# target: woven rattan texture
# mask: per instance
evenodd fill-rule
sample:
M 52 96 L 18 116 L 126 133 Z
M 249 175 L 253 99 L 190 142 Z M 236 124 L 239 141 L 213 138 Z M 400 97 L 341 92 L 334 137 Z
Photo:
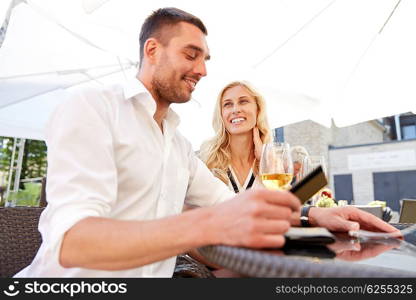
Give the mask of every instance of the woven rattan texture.
M 0 208 L 0 277 L 11 277 L 16 273 L 26 266 L 30 264 L 36 253 L 41 243 L 41 236 L 38 230 L 38 223 L 39 217 L 44 208 L 34 207 L 9 207 L 7 208 Z

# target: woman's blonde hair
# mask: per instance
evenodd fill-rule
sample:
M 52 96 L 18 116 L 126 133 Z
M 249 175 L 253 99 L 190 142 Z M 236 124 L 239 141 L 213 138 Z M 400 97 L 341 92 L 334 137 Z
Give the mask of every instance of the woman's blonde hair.
M 218 96 L 214 112 L 212 125 L 216 135 L 211 139 L 203 143 L 201 147 L 200 154 L 201 159 L 206 163 L 207 167 L 213 171 L 216 176 L 226 183 L 228 183 L 227 169 L 230 163 L 231 158 L 231 154 L 229 145 L 230 141 L 229 134 L 226 130 L 222 116 L 222 99 L 226 91 L 234 87 L 240 86 L 245 88 L 256 101 L 257 107 L 257 120 L 256 125 L 259 130 L 260 138 L 264 144 L 270 140 L 270 128 L 267 120 L 265 100 L 248 82 L 242 81 L 234 81 L 225 86 L 220 92 Z M 256 162 L 254 166 L 254 172 L 258 174 L 258 162 Z

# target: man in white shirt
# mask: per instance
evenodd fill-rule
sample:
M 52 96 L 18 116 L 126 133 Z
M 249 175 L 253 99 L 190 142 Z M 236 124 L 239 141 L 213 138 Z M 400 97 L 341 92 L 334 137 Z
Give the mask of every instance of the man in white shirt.
M 169 107 L 171 103 L 188 102 L 198 81 L 207 74 L 205 62 L 209 57 L 209 51 L 205 38 L 207 31 L 199 19 L 174 7 L 156 10 L 144 23 L 140 36 L 141 65 L 136 79 L 128 84 L 80 91 L 57 109 L 50 121 L 47 134 L 48 162 L 47 206 L 40 219 L 39 227 L 43 242 L 32 264 L 16 275 L 25 277 L 172 277 L 176 255 L 204 245 L 221 244 L 254 247 L 278 247 L 284 244 L 284 234 L 291 225 L 299 226 L 300 203 L 291 193 L 262 190 L 248 191 L 236 196 L 220 181 L 216 179 L 195 155 L 188 141 L 176 129 L 180 119 Z M 379 220 L 355 210 L 336 210 L 315 208 L 310 210 L 310 223 L 336 230 L 358 229 L 358 221 L 366 228 L 390 231 L 396 230 Z M 202 207 L 181 213 L 184 203 Z

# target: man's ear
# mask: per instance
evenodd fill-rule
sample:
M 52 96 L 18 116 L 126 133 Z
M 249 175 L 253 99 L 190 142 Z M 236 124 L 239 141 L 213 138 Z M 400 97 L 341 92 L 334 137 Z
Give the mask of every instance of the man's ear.
M 145 43 L 144 48 L 144 58 L 151 64 L 155 64 L 157 60 L 158 56 L 159 49 L 161 45 L 160 44 L 157 40 L 153 38 L 149 38 Z

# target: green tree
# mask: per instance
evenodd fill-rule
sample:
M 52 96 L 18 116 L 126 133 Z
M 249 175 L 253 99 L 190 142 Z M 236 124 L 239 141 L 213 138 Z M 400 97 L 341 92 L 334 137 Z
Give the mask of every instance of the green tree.
M 46 175 L 47 155 L 47 149 L 46 145 L 44 141 L 34 140 L 26 140 L 24 153 L 23 157 L 21 178 L 34 178 L 43 177 Z
M 35 178 L 42 177 L 46 176 L 47 156 L 47 149 L 46 145 L 44 141 L 34 140 L 27 139 L 25 143 L 24 155 L 23 156 L 21 175 L 20 179 Z M 12 157 L 14 139 L 9 137 L 0 137 L 0 171 L 6 179 L 3 185 L 6 185 L 9 174 L 10 165 Z M 20 189 L 25 190 L 25 186 L 22 182 L 19 186 Z M 16 161 L 18 154 L 16 150 L 15 157 Z

